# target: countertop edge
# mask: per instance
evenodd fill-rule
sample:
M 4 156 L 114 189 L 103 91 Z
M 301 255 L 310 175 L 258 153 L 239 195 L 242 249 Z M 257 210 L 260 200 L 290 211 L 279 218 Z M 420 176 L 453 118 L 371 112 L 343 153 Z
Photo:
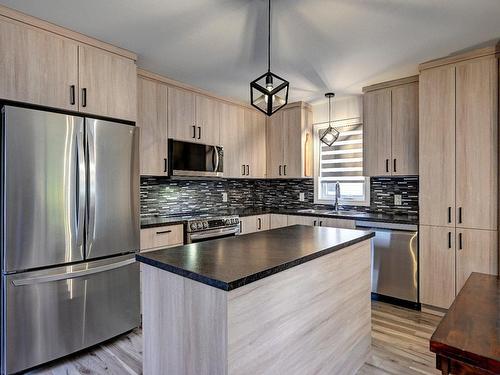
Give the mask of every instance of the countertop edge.
M 177 267 L 148 258 L 141 254 L 136 254 L 136 260 L 140 262 L 178 275 L 216 288 L 228 292 L 259 280 L 268 277 L 299 265 L 321 257 L 367 240 L 375 236 L 375 232 L 369 232 L 355 239 L 350 240 L 323 250 L 301 257 L 242 278 L 233 281 L 227 282 L 211 278 Z

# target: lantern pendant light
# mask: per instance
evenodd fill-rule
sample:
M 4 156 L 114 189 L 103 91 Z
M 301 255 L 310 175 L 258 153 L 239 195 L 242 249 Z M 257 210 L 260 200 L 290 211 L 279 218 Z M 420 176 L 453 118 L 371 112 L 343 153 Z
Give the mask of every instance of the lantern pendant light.
M 334 142 L 338 139 L 340 134 L 338 130 L 331 125 L 331 101 L 335 94 L 330 92 L 325 94 L 325 97 L 327 97 L 329 101 L 329 117 L 328 128 L 321 134 L 320 141 L 330 147 L 332 146 Z
M 287 104 L 289 87 L 289 82 L 271 72 L 271 0 L 268 0 L 268 71 L 250 83 L 251 105 L 263 112 L 268 116 L 270 116 Z

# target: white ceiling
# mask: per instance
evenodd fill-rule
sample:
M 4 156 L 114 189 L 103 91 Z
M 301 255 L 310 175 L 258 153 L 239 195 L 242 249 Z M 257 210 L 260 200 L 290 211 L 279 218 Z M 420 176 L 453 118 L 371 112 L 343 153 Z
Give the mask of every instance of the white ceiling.
M 416 74 L 418 63 L 476 45 L 500 37 L 500 0 L 273 0 L 273 54 L 272 71 L 291 81 L 291 100 L 315 100 L 322 97 L 325 91 L 333 90 L 340 96 L 360 93 L 363 85 Z M 189 84 L 223 95 L 246 101 L 249 97 L 249 82 L 266 71 L 267 0 L 4 0 L 0 0 L 2 4 L 138 53 L 139 66 Z

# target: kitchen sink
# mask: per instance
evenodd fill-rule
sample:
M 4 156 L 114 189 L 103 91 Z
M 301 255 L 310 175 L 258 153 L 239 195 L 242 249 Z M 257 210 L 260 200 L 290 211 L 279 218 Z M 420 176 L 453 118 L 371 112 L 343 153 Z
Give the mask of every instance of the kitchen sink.
M 323 214 L 327 214 L 331 211 L 328 210 L 324 210 L 310 209 L 302 209 L 297 211 L 299 213 L 304 213 L 317 214 L 319 215 Z

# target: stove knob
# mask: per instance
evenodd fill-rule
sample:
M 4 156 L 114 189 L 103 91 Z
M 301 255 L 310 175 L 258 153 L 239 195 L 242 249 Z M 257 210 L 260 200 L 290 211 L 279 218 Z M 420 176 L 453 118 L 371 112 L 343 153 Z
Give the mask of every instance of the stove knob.
M 199 221 L 196 225 L 197 229 L 202 229 L 203 227 L 202 223 L 200 222 Z
M 191 229 L 194 230 L 196 229 L 196 223 L 191 223 L 190 226 Z
M 208 222 L 206 221 L 203 222 L 203 227 L 204 229 L 208 228 Z

